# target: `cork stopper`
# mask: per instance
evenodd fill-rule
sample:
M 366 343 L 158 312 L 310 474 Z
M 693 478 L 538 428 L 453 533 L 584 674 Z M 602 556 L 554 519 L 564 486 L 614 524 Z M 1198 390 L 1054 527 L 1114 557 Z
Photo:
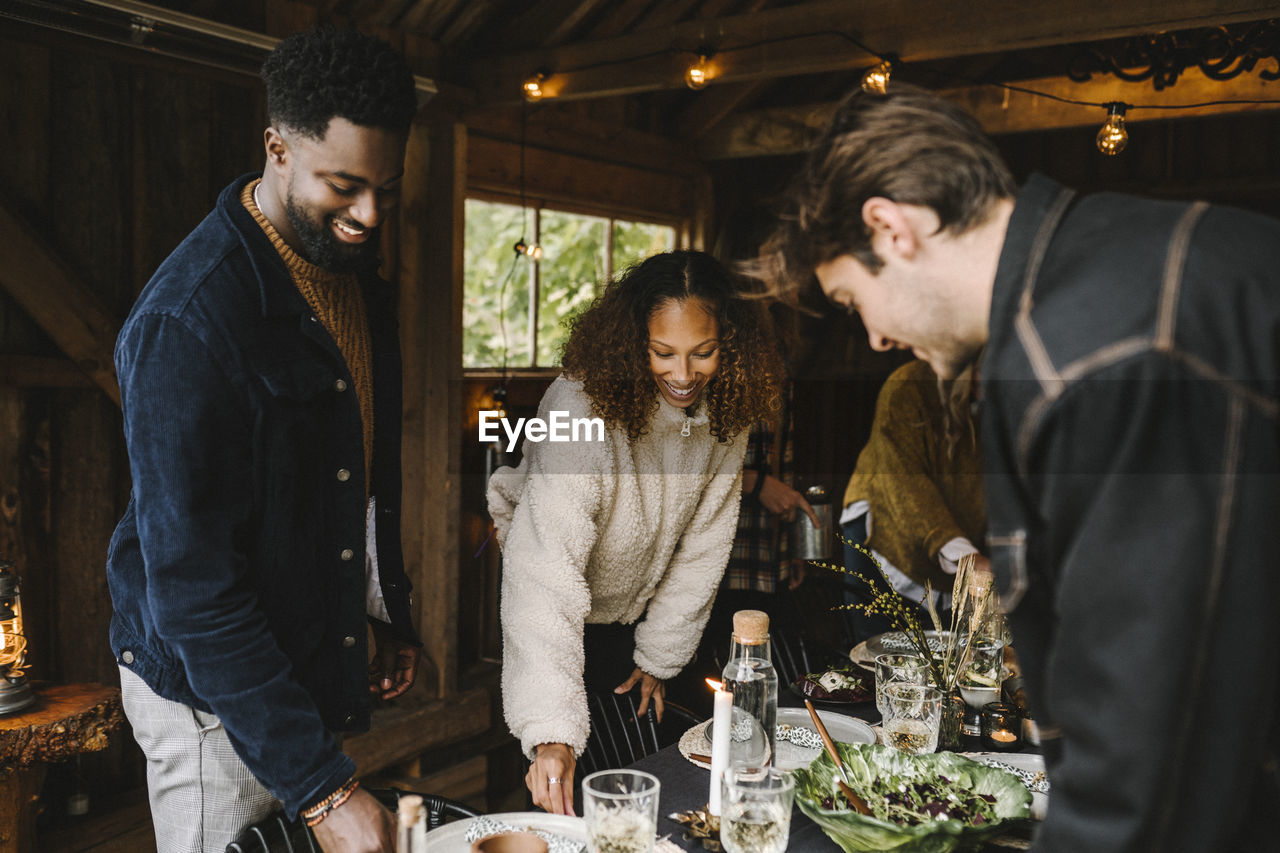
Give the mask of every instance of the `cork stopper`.
M 399 797 L 397 810 L 400 827 L 411 828 L 416 822 L 423 807 L 423 798 L 415 794 L 406 794 Z
M 746 644 L 757 644 L 767 640 L 769 633 L 769 617 L 767 613 L 757 610 L 742 610 L 735 612 L 733 619 L 733 632 L 736 639 L 740 642 Z

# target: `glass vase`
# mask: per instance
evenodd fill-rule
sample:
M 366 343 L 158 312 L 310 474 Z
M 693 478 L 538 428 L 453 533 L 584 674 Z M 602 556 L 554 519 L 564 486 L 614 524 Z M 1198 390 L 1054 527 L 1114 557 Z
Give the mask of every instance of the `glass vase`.
M 938 751 L 958 751 L 961 747 L 961 740 L 966 704 L 958 688 L 944 695 L 939 732 Z

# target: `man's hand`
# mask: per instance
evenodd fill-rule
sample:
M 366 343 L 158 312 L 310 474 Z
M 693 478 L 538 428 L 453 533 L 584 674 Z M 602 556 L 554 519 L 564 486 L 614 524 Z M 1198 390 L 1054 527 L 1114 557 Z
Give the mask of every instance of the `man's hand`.
M 404 693 L 414 682 L 421 657 L 421 648 L 397 640 L 391 635 L 389 626 L 373 621 L 373 631 L 375 642 L 375 652 L 369 668 L 369 692 L 387 701 Z
M 641 690 L 641 701 L 637 711 L 637 715 L 643 716 L 649 707 L 650 698 L 654 701 L 657 720 L 661 722 L 664 712 L 665 682 L 642 671 L 638 666 L 626 681 L 615 688 L 615 694 L 624 694 L 628 692 L 639 682 Z
M 576 762 L 572 748 L 563 743 L 548 743 L 537 746 L 537 754 L 526 775 L 526 784 L 536 805 L 553 814 L 574 815 L 574 774 Z
M 331 812 L 312 830 L 324 853 L 393 853 L 395 847 L 396 817 L 380 804 L 376 798 L 362 788 L 356 788 L 347 801 Z

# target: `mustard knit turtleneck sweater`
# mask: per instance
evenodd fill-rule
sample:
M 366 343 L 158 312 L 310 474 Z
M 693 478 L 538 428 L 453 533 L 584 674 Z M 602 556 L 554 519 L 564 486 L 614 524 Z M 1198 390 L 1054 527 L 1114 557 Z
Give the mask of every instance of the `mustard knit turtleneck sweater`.
M 263 230 L 285 263 L 296 286 L 318 319 L 333 338 L 346 362 L 358 399 L 362 419 L 366 490 L 368 494 L 371 469 L 373 426 L 373 396 L 371 354 L 366 308 L 357 277 L 353 274 L 340 274 L 327 271 L 305 260 L 291 248 L 257 206 L 253 193 L 261 181 L 255 180 L 246 185 L 241 195 L 242 204 Z

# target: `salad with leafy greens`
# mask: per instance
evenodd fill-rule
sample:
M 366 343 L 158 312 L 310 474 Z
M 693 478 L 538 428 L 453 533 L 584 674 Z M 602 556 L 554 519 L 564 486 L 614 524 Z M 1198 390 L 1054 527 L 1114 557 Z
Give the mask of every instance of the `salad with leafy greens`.
M 848 770 L 851 788 L 870 807 L 870 816 L 855 812 L 838 788 L 839 772 L 825 751 L 807 767 L 792 771 L 796 800 L 801 809 L 847 852 L 892 850 L 896 853 L 945 853 L 959 846 L 975 844 L 1009 829 L 1009 822 L 1029 818 L 1031 795 L 1017 776 L 949 752 L 912 756 L 878 745 L 837 743 L 837 747 Z

